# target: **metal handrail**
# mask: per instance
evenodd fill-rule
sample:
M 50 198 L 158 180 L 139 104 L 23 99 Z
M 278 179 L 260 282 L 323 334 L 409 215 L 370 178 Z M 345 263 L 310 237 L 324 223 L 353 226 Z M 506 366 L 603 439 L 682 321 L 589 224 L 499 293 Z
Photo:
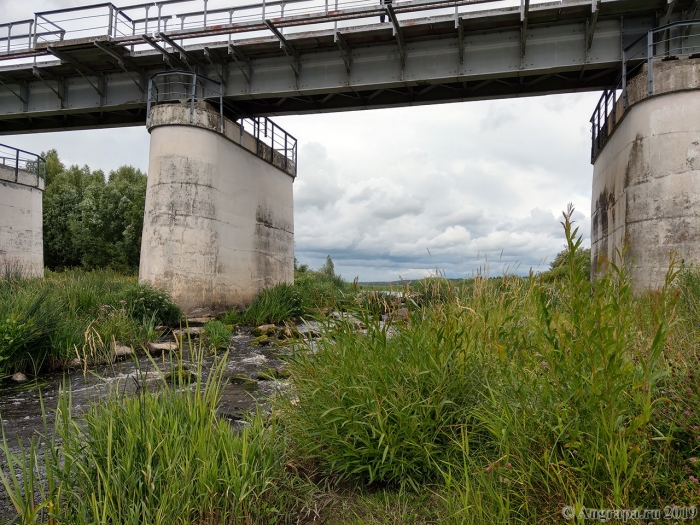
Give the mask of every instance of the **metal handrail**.
M 628 85 L 630 80 L 642 73 L 642 69 L 646 64 L 647 96 L 654 96 L 654 69 L 653 64 L 655 59 L 675 60 L 684 55 L 695 58 L 700 58 L 700 32 L 692 33 L 693 27 L 700 27 L 700 20 L 675 22 L 653 29 L 622 50 L 622 64 L 621 73 L 613 87 L 605 90 L 598 102 L 590 120 L 592 141 L 591 152 L 591 161 L 594 162 L 598 154 L 602 149 L 629 106 L 628 95 Z M 673 30 L 681 30 L 678 35 L 672 35 Z
M 241 136 L 241 138 L 248 128 L 252 129 L 251 135 L 256 139 L 258 153 L 260 154 L 260 143 L 268 146 L 273 152 L 270 162 L 274 164 L 274 151 L 283 156 L 284 166 L 284 170 L 288 172 L 291 161 L 294 171 L 293 176 L 296 177 L 297 173 L 297 139 L 267 117 L 256 117 L 252 118 L 246 117 L 238 120 Z
M 14 173 L 14 182 L 23 185 L 43 189 L 41 183 L 43 181 L 43 188 L 46 184 L 46 160 L 41 156 L 31 152 L 0 143 L 0 169 L 9 170 Z M 20 172 L 29 173 L 36 175 L 36 182 L 33 184 L 28 184 L 20 180 Z
M 221 83 L 202 75 L 187 71 L 170 71 L 156 74 L 149 78 L 147 109 L 147 127 L 150 123 L 152 106 L 164 103 L 189 102 L 190 114 L 190 124 L 194 119 L 195 103 L 205 101 L 218 106 L 220 119 L 220 132 L 225 133 L 223 86 Z M 287 173 L 293 167 L 293 176 L 296 177 L 297 169 L 297 139 L 266 117 L 242 117 L 238 115 L 234 117 L 237 121 L 240 132 L 239 142 L 243 146 L 243 135 L 247 132 L 256 139 L 256 154 L 276 166 L 275 152 L 282 158 L 283 168 Z M 269 160 L 264 153 L 261 144 L 267 146 L 271 151 Z
M 141 37 L 146 34 L 163 32 L 180 40 L 197 39 L 248 32 L 269 31 L 264 20 L 272 19 L 279 28 L 364 19 L 382 14 L 386 11 L 381 1 L 373 0 L 266 0 L 237 6 L 231 1 L 231 7 L 208 9 L 208 0 L 158 0 L 152 2 L 122 6 L 107 3 L 39 12 L 35 14 L 31 38 L 26 34 L 28 45 L 7 51 L 5 43 L 11 37 L 0 34 L 0 59 L 25 58 L 29 56 L 42 56 L 48 54 L 43 46 L 37 46 L 41 37 L 43 42 L 62 41 L 75 38 L 94 38 L 107 37 L 120 44 L 147 49 Z M 415 12 L 453 10 L 455 18 L 465 15 L 465 11 L 459 12 L 460 7 L 473 7 L 503 1 L 499 0 L 404 0 L 393 2 L 394 11 L 400 15 Z M 64 17 L 65 14 L 83 14 L 97 10 L 97 15 Z M 180 28 L 167 27 L 167 21 L 178 19 Z M 531 8 L 535 6 L 549 0 L 530 0 Z M 173 5 L 184 4 L 181 13 L 174 10 Z M 87 18 L 95 21 L 89 27 L 83 22 Z M 197 9 L 191 9 L 192 4 L 197 5 Z

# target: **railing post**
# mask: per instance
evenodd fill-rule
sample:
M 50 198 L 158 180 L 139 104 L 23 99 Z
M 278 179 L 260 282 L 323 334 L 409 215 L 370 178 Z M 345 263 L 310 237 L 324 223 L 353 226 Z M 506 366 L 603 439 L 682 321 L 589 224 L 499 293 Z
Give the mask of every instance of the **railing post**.
M 203 26 L 206 30 L 207 24 L 207 8 L 208 0 L 204 0 L 204 9 L 203 22 Z
M 150 123 L 150 114 L 152 98 L 153 78 L 152 76 L 149 80 L 148 84 L 147 101 L 147 115 L 146 122 L 147 128 Z
M 35 49 L 37 44 L 38 36 L 38 15 L 35 15 L 34 24 L 34 32 L 32 49 Z
M 108 26 L 108 28 L 107 35 L 111 37 L 112 36 L 113 28 L 114 16 L 113 7 L 111 4 L 109 7 Z
M 264 24 L 265 20 L 266 4 L 266 1 L 264 0 L 262 2 L 262 21 Z
M 115 13 L 114 28 L 114 32 L 113 37 L 116 38 L 118 33 L 118 27 L 120 11 L 118 8 Z
M 653 31 L 648 31 L 647 44 L 648 48 L 647 52 L 648 56 L 647 58 L 648 76 L 648 94 L 649 96 L 653 95 L 654 89 L 653 61 L 654 52 L 653 35 Z
M 162 10 L 162 4 L 158 3 L 157 5 L 158 9 L 158 32 L 162 31 L 161 30 L 161 26 Z
M 196 90 L 196 85 L 197 77 L 196 73 L 192 75 L 192 94 L 190 112 L 190 124 L 192 124 L 193 120 L 194 106 L 195 102 Z
M 7 53 L 9 53 L 10 52 L 11 38 L 12 23 L 9 23 L 8 26 L 7 46 Z
M 627 97 L 627 70 L 626 55 L 623 50 L 622 71 L 622 93 L 623 107 L 623 111 L 626 111 L 628 102 Z
M 19 162 L 19 150 L 16 150 L 15 167 L 15 182 L 18 182 Z
M 598 133 L 597 134 L 597 150 L 599 151 L 601 147 L 601 119 L 600 104 L 597 108 L 596 114 L 597 126 Z
M 285 161 L 284 166 L 285 164 L 285 170 L 287 170 L 288 166 L 288 157 L 287 153 L 288 149 L 288 135 L 285 131 L 284 137 L 285 155 L 284 154 Z M 274 160 L 273 158 L 273 162 L 274 164 Z
M 148 15 L 150 7 L 149 5 L 145 6 L 145 19 L 144 34 L 148 34 L 148 27 L 149 17 Z
M 220 117 L 220 131 L 223 135 L 224 131 L 224 123 L 223 102 L 223 91 L 224 87 L 221 83 L 219 86 L 219 91 L 220 111 L 219 109 Z

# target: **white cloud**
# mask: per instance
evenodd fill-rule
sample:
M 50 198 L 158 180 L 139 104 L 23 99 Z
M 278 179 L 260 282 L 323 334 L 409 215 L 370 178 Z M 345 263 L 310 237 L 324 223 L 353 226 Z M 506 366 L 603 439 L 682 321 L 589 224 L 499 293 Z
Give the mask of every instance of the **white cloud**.
M 418 278 L 440 269 L 450 276 L 467 276 L 488 266 L 493 275 L 507 268 L 522 274 L 550 259 L 565 246 L 559 217 L 570 201 L 576 205 L 578 222 L 586 244 L 590 234 L 590 201 L 592 169 L 589 162 L 590 141 L 588 121 L 599 94 L 593 93 L 313 115 L 276 118 L 276 122 L 299 138 L 299 172 L 295 184 L 295 248 L 299 261 L 318 268 L 331 253 L 337 270 L 349 279 L 357 275 L 363 280 Z M 129 128 L 26 135 L 2 138 L 2 142 L 36 152 L 56 148 L 66 163 L 85 164 L 108 171 L 126 163 L 147 170 L 149 136 L 144 128 Z M 0 1 L 0 20 L 15 20 L 29 17 L 35 11 L 88 3 L 64 0 Z

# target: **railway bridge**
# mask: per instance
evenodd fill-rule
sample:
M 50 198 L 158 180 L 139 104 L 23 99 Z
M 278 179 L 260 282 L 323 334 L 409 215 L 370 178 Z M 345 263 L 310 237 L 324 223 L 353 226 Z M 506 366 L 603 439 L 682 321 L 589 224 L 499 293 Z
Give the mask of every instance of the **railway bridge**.
M 593 273 L 597 274 L 618 257 L 616 249 L 626 242 L 636 288 L 658 285 L 670 250 L 676 250 L 683 259 L 700 261 L 700 231 L 697 227 L 700 120 L 700 0 L 276 0 L 248 3 L 243 0 L 160 0 L 124 6 L 106 3 L 36 13 L 32 19 L 0 23 L 0 135 L 146 124 L 152 135 L 140 278 L 170 291 L 186 311 L 215 310 L 249 301 L 262 287 L 293 278 L 293 218 L 292 187 L 297 165 L 296 139 L 268 118 L 277 115 L 314 113 L 599 90 L 604 93 L 592 116 L 593 206 Z

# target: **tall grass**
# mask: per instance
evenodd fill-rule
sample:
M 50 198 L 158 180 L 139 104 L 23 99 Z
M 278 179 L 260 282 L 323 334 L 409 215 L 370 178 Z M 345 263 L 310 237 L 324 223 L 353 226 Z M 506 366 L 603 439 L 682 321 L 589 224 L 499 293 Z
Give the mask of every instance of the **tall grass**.
M 94 343 L 105 348 L 115 340 L 132 346 L 149 337 L 148 326 L 153 323 L 169 324 L 178 323 L 180 311 L 164 293 L 147 286 L 136 284 L 135 278 L 120 275 L 111 271 L 85 272 L 78 270 L 59 273 L 48 272 L 44 279 L 0 278 L 0 378 L 16 371 L 38 372 L 44 365 L 55 366 L 77 354 L 85 355 L 89 346 Z
M 217 419 L 216 412 L 222 389 L 222 375 L 226 367 L 224 358 L 214 367 L 206 381 L 202 381 L 201 365 L 196 371 L 197 379 L 192 386 L 181 382 L 169 388 L 164 381 L 156 392 L 145 384 L 134 394 L 114 393 L 104 400 L 92 403 L 84 415 L 73 413 L 70 390 L 64 387 L 59 397 L 54 434 L 47 436 L 48 446 L 39 450 L 36 441 L 19 457 L 11 452 L 6 441 L 2 449 L 10 467 L 24 466 L 19 474 L 3 474 L 3 482 L 24 524 L 43 520 L 65 524 L 161 525 L 196 524 L 269 523 L 288 510 L 284 507 L 294 502 L 294 496 L 284 496 L 279 487 L 285 480 L 282 458 L 283 444 L 274 426 L 266 425 L 258 413 L 239 433 L 225 420 Z M 49 477 L 40 488 L 35 481 L 42 465 Z
M 634 299 L 625 268 L 614 268 L 612 273 L 592 284 L 578 254 L 581 240 L 571 222 L 571 209 L 563 220 L 570 255 L 564 273 L 553 284 L 536 278 L 475 279 L 456 287 L 448 282 L 426 283 L 407 324 L 383 325 L 366 315 L 367 334 L 357 333 L 350 324 L 331 326 L 313 351 L 298 352 L 290 363 L 297 401 L 284 404 L 289 435 L 296 452 L 326 476 L 350 477 L 360 482 L 418 487 L 442 479 L 446 504 L 455 523 L 528 523 L 560 519 L 562 506 L 597 508 L 662 508 L 673 494 L 678 505 L 700 501 L 700 494 L 687 470 L 692 462 L 670 446 L 682 432 L 659 418 L 659 410 L 677 381 L 669 375 L 667 337 L 674 324 L 673 266 L 661 292 Z M 684 375 L 688 395 L 697 396 L 698 380 Z M 686 477 L 686 490 L 677 490 L 675 479 Z M 640 309 L 647 310 L 645 324 L 640 324 Z M 697 407 L 685 413 L 696 419 Z

